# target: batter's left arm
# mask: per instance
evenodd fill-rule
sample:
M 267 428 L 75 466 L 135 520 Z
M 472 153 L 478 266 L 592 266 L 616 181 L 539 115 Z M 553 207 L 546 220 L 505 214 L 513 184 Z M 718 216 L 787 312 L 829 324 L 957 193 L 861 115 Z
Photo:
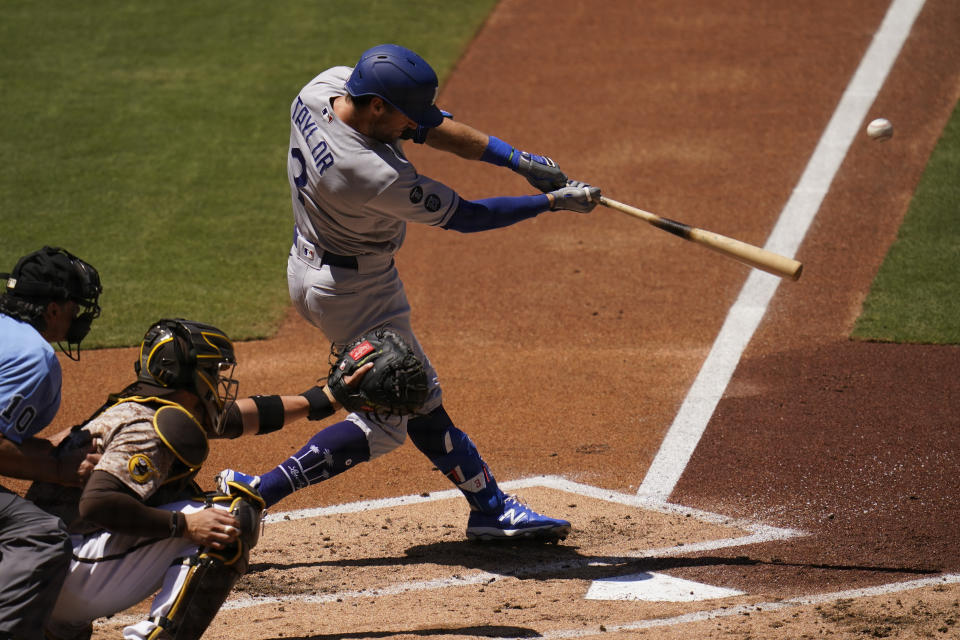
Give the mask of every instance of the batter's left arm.
M 500 139 L 477 130 L 467 124 L 455 121 L 449 113 L 443 112 L 445 117 L 441 123 L 432 129 L 417 128 L 408 130 L 409 135 L 403 135 L 406 139 L 457 155 L 468 160 L 480 160 L 502 167 L 508 167 L 525 178 L 532 185 L 544 193 L 562 189 L 567 183 L 567 176 L 554 161 L 546 156 L 540 156 L 517 149 Z
M 488 135 L 468 125 L 446 117 L 440 125 L 430 130 L 425 140 L 426 144 L 433 148 L 455 154 L 465 159 L 472 160 L 480 160 L 488 145 L 489 139 Z
M 500 139 L 482 132 L 464 123 L 445 118 L 442 123 L 425 135 L 425 142 L 431 147 L 452 153 L 468 160 L 479 160 L 499 166 L 507 167 L 526 178 L 530 184 L 542 192 L 547 193 L 564 187 L 567 182 L 567 176 L 551 158 L 519 150 Z

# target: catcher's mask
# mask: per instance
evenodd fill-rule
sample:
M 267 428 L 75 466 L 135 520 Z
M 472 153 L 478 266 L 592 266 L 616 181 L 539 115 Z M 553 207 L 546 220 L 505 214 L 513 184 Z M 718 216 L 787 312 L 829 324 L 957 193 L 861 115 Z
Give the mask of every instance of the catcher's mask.
M 98 303 L 102 288 L 98 272 L 93 266 L 62 248 L 46 246 L 41 249 L 22 257 L 9 275 L 0 273 L 0 277 L 6 277 L 6 295 L 45 307 L 50 302 L 75 301 L 79 308 L 77 316 L 73 318 L 65 338 L 67 345 L 59 344 L 62 351 L 73 360 L 79 360 L 79 345 L 89 332 L 93 320 L 100 316 L 101 309 Z
M 206 415 L 208 426 L 217 433 L 221 432 L 224 407 L 237 398 L 238 382 L 232 377 L 236 362 L 232 343 L 225 333 L 213 326 L 183 319 L 162 319 L 153 324 L 145 335 L 140 348 L 139 357 L 134 366 L 138 376 L 138 381 L 173 389 L 182 389 L 194 393 L 200 400 Z

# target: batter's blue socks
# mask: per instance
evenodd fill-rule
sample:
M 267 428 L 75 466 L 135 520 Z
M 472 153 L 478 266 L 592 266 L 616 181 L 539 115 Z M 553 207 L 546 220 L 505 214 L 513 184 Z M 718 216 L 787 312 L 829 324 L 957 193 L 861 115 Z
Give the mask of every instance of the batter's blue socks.
M 349 421 L 343 421 L 332 425 L 315 434 L 300 450 L 272 470 L 260 476 L 260 483 L 258 488 L 268 507 L 294 492 L 307 486 L 320 482 L 340 473 L 357 464 L 367 461 L 370 457 L 369 448 L 365 434 L 357 425 Z
M 408 435 L 417 448 L 427 456 L 441 472 L 445 474 L 461 491 L 474 509 L 486 513 L 500 513 L 505 496 L 499 488 L 488 467 L 482 459 L 474 444 L 466 434 L 453 425 L 452 421 L 441 405 L 428 415 L 408 420 Z

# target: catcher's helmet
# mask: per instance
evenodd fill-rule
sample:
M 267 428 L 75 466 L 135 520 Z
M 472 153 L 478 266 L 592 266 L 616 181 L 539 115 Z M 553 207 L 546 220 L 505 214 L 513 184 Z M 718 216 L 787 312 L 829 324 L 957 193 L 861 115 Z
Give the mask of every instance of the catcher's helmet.
M 434 104 L 438 90 L 438 80 L 436 74 L 429 64 L 416 53 L 399 45 L 383 44 L 369 49 L 362 54 L 346 84 L 346 88 L 351 96 L 374 95 L 383 99 L 421 126 L 428 128 L 435 127 L 443 121 L 443 114 Z
M 219 433 L 224 407 L 236 399 L 238 383 L 232 376 L 236 361 L 232 343 L 225 333 L 213 326 L 178 318 L 160 320 L 153 324 L 145 335 L 140 348 L 139 357 L 134 366 L 140 382 L 167 388 L 188 390 L 198 396 L 209 420 L 209 426 Z
M 87 335 L 93 322 L 100 314 L 99 298 L 102 288 L 98 272 L 93 266 L 62 248 L 46 246 L 39 250 L 23 256 L 10 274 L 0 274 L 0 277 L 7 277 L 5 294 L 15 299 L 45 307 L 50 302 L 75 301 L 81 309 L 72 322 L 66 336 L 68 347 L 62 350 L 72 358 L 72 351 Z

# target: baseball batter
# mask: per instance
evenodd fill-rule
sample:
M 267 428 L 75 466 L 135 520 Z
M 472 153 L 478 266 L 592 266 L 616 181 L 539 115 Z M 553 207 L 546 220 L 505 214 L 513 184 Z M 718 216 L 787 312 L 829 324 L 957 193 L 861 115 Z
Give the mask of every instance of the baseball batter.
M 599 203 L 600 189 L 568 179 L 552 159 L 527 153 L 454 120 L 434 104 L 439 86 L 435 72 L 419 55 L 403 47 L 385 43 L 363 53 L 355 67 L 333 67 L 312 79 L 292 102 L 290 146 L 287 161 L 295 226 L 287 273 L 290 297 L 301 315 L 324 332 L 335 348 L 340 349 L 353 337 L 385 325 L 402 334 L 425 364 L 430 391 L 416 418 L 358 413 L 316 434 L 297 454 L 259 478 L 238 474 L 256 483 L 269 505 L 298 489 L 397 448 L 408 435 L 417 447 L 462 491 L 472 508 L 466 535 L 480 540 L 520 536 L 555 540 L 564 538 L 571 528 L 568 522 L 543 516 L 501 491 L 470 438 L 456 427 L 444 409 L 438 377 L 411 328 L 410 307 L 393 258 L 404 242 L 407 223 L 414 222 L 467 233 L 508 226 L 547 211 L 563 209 L 587 214 Z M 449 187 L 418 172 L 403 153 L 402 140 L 408 139 L 467 158 L 512 168 L 544 193 L 536 195 L 466 200 Z M 230 478 L 239 472 L 225 470 L 221 477 Z

